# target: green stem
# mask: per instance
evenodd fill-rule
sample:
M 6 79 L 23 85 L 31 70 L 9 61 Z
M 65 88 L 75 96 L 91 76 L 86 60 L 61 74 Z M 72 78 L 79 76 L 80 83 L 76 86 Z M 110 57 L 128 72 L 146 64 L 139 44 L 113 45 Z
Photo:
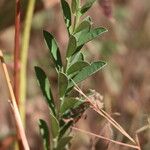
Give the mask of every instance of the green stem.
M 25 126 L 25 110 L 26 94 L 26 84 L 27 74 L 26 76 L 27 65 L 28 51 L 29 47 L 30 33 L 32 21 L 33 13 L 34 12 L 35 0 L 29 0 L 28 3 L 27 11 L 25 20 L 24 25 L 23 35 L 22 37 L 21 54 L 21 59 L 20 66 L 21 64 L 20 71 L 20 111 L 22 119 L 24 123 Z
M 73 24 L 73 28 L 72 32 L 74 33 L 76 26 L 77 17 L 75 15 Z
M 73 28 L 72 32 L 73 34 L 76 29 L 80 19 L 80 17 L 77 13 L 76 16 L 74 18 Z
M 73 26 L 72 32 L 73 34 L 79 22 L 81 16 L 79 15 L 79 11 L 78 9 L 75 13 L 73 25 Z M 78 0 L 78 8 L 80 8 L 80 0 Z

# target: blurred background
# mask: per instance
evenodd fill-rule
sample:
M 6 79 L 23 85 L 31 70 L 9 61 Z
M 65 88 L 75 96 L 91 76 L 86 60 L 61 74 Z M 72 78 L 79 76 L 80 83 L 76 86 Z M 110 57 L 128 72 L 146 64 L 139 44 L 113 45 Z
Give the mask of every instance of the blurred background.
M 95 26 L 102 26 L 108 29 L 108 32 L 101 37 L 87 44 L 83 49 L 87 60 L 103 60 L 107 62 L 107 66 L 101 71 L 88 79 L 81 84 L 82 90 L 86 92 L 93 88 L 103 96 L 104 108 L 117 122 L 121 124 L 128 133 L 133 137 L 135 136 L 135 132 L 139 130 L 139 138 L 142 150 L 150 150 L 150 130 L 146 128 L 147 129 L 142 130 L 144 126 L 150 125 L 150 52 L 150 0 L 98 0 L 97 1 L 87 14 L 91 16 Z M 52 33 L 56 38 L 61 51 L 62 57 L 64 58 L 65 51 L 68 40 L 59 1 L 57 0 L 37 0 L 36 2 L 34 14 L 32 21 L 32 26 L 28 56 L 27 77 L 27 93 L 26 114 L 27 119 L 26 126 L 26 130 L 29 143 L 32 150 L 42 150 L 42 140 L 39 134 L 38 123 L 37 124 L 39 118 L 44 118 L 48 119 L 48 109 L 46 105 L 36 81 L 34 70 L 35 65 L 41 66 L 49 76 L 52 86 L 53 92 L 57 94 L 57 77 L 50 59 L 48 49 L 45 44 L 42 32 L 44 29 Z M 13 83 L 13 59 L 14 37 L 14 25 L 15 5 L 14 1 L 4 0 L 0 0 L 0 47 L 3 51 L 12 81 Z M 0 150 L 10 149 L 15 139 L 14 132 L 14 125 L 8 101 L 8 92 L 1 66 L 0 67 Z M 129 142 L 119 132 L 112 128 L 108 122 L 91 110 L 88 110 L 85 114 L 87 119 L 81 118 L 78 124 L 81 128 L 91 132 L 104 135 L 115 140 L 119 140 L 123 142 Z M 74 138 L 72 142 L 71 150 L 90 150 L 94 147 L 98 150 L 128 150 L 130 149 L 110 144 L 108 147 L 105 147 L 106 143 L 93 137 L 90 137 L 82 133 L 73 132 Z M 27 5 L 27 1 L 23 0 L 21 18 L 23 23 Z

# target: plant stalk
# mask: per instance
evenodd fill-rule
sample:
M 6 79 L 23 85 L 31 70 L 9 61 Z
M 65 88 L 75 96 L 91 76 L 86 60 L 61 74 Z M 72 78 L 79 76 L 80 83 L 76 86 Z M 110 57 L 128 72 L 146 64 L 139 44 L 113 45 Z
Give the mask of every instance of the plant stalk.
M 20 19 L 21 11 L 20 4 L 20 0 L 16 0 L 16 4 L 15 7 L 16 5 L 15 14 L 15 34 L 14 49 L 14 93 L 16 98 L 16 102 L 19 107 L 19 69 L 20 71 L 19 67 L 20 69 L 19 64 L 19 58 L 20 42 L 19 38 L 20 34 Z
M 25 107 L 26 97 L 26 85 L 27 79 L 26 81 L 27 77 L 27 67 L 28 53 L 30 37 L 30 34 L 32 22 L 33 12 L 34 12 L 35 0 L 29 0 L 28 3 L 27 11 L 25 20 L 24 25 L 24 27 L 22 35 L 21 53 L 20 68 L 20 104 L 21 116 L 24 124 L 25 126 L 25 109 L 24 105 Z
M 20 2 L 21 4 L 20 0 L 16 0 L 15 3 L 15 35 L 14 39 L 15 37 L 14 42 L 14 92 L 16 103 L 18 107 L 19 110 L 20 100 L 19 90 L 20 82 L 19 76 L 20 66 L 20 23 L 21 9 Z M 18 145 L 20 150 L 23 148 L 22 142 L 21 141 L 19 137 L 18 140 Z M 17 129 L 17 135 L 19 134 Z
M 21 140 L 21 147 L 18 147 L 22 149 L 20 150 L 30 150 L 27 139 L 25 133 L 21 119 L 20 115 L 16 101 L 16 100 L 13 90 L 10 79 L 6 65 L 4 61 L 3 54 L 1 50 L 0 51 L 0 61 L 2 65 L 3 70 L 6 80 L 7 85 L 9 92 L 10 96 L 10 100 L 9 100 L 12 111 L 12 112 L 15 122 L 17 133 L 17 135 L 20 140 L 19 141 L 19 145 Z

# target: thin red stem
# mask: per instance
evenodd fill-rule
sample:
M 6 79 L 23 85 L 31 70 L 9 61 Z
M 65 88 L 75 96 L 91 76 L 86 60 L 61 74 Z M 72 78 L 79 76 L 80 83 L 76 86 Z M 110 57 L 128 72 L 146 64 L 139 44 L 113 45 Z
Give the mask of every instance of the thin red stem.
M 19 107 L 19 58 L 20 52 L 19 54 L 20 46 L 20 42 L 19 38 L 20 34 L 20 19 L 21 11 L 20 4 L 20 0 L 16 0 L 16 8 L 15 12 L 16 10 L 15 14 L 16 12 L 15 19 L 15 34 L 14 49 L 14 93 L 16 98 L 16 102 Z
M 14 92 L 16 103 L 19 109 L 20 102 L 19 104 L 19 91 L 20 83 L 19 79 L 20 81 L 19 77 L 20 65 L 19 66 L 20 58 L 20 37 L 19 39 L 20 35 L 20 25 L 21 11 L 20 2 L 21 4 L 20 0 L 16 0 L 15 3 L 16 8 L 15 11 L 15 34 L 14 49 Z M 19 150 L 22 150 L 23 148 L 23 144 L 19 136 L 19 134 L 17 131 L 18 140 Z
M 110 139 L 106 137 L 101 136 L 88 131 L 86 131 L 76 127 L 73 127 L 71 128 L 77 131 L 85 133 L 89 135 L 97 137 L 103 140 L 109 141 L 109 142 L 123 146 L 133 148 L 139 150 L 140 150 L 138 146 L 124 143 Z

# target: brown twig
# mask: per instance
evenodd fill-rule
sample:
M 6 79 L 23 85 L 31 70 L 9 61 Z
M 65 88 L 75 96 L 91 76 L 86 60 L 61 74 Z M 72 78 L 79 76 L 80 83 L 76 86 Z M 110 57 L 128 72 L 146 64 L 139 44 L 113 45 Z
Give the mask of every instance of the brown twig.
M 16 99 L 17 104 L 19 107 L 19 53 L 20 45 L 19 41 L 20 42 L 19 38 L 20 34 L 20 17 L 21 11 L 20 4 L 20 0 L 16 0 L 16 4 L 15 17 L 15 34 L 14 49 L 14 92 Z
M 4 60 L 3 54 L 1 50 L 0 51 L 0 59 L 4 73 L 6 80 L 10 96 L 10 102 L 13 115 L 15 120 L 15 124 L 17 129 L 17 132 L 21 140 L 22 144 L 24 150 L 29 150 L 29 147 L 25 133 L 21 119 L 17 105 L 15 97 L 11 83 L 7 68 L 5 63 Z
M 101 139 L 109 141 L 109 142 L 123 146 L 132 148 L 140 150 L 139 149 L 139 147 L 134 145 L 124 143 L 110 139 L 96 134 L 92 133 L 88 131 L 83 130 L 76 127 L 72 127 L 72 129 L 77 131 L 85 133 L 92 136 L 97 137 Z

